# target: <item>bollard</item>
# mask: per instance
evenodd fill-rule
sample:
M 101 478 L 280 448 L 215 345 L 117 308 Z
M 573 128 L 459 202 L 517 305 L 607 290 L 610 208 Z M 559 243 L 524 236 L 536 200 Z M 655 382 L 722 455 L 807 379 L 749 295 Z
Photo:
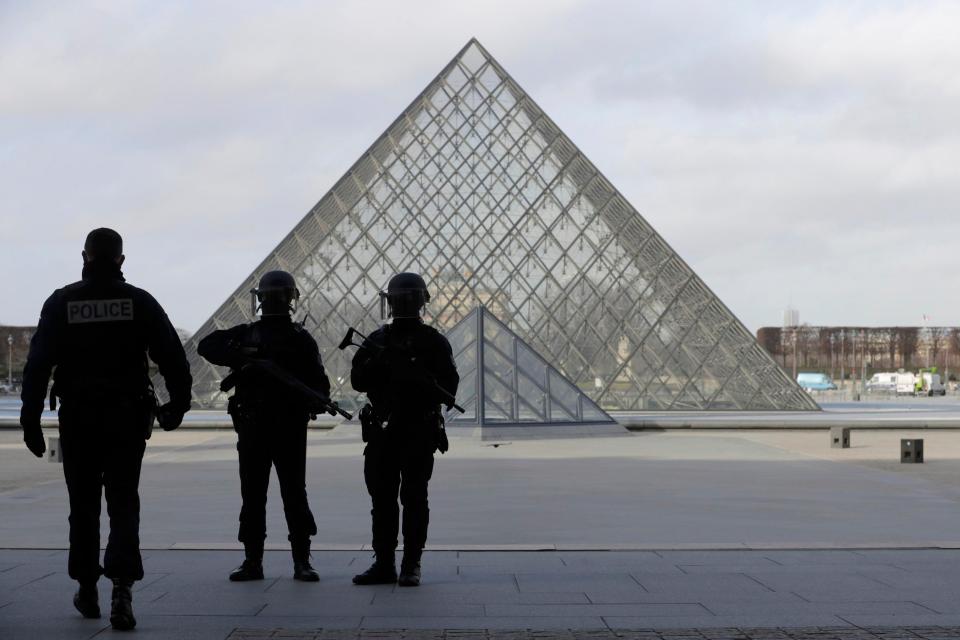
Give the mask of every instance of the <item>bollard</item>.
M 47 461 L 53 463 L 62 463 L 62 455 L 59 443 L 59 436 L 49 436 L 47 443 Z
M 924 453 L 923 439 L 901 439 L 901 463 L 923 463 Z
M 831 448 L 850 448 L 850 428 L 840 427 L 831 427 L 830 432 L 831 444 Z

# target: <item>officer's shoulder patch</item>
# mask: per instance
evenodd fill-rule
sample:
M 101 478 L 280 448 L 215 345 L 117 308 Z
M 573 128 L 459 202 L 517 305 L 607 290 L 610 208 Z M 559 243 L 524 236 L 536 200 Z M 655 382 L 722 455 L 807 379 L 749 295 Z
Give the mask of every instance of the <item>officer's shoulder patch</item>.
M 75 324 L 105 322 L 132 321 L 134 316 L 134 307 L 133 300 L 129 298 L 122 299 L 98 300 L 75 300 L 67 302 L 67 324 Z

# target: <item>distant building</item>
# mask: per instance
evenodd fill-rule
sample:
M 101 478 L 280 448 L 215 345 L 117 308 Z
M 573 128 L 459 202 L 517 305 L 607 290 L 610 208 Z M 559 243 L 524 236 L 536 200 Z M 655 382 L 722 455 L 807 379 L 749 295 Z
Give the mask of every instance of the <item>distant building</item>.
M 12 361 L 13 380 L 18 383 L 21 378 L 29 349 L 30 341 L 37 327 L 27 326 L 0 326 L 0 382 L 5 383 L 9 377 L 8 362 Z M 12 358 L 8 357 L 12 348 Z M 8 339 L 12 337 L 12 346 Z
M 797 370 L 826 372 L 838 380 L 862 376 L 865 366 L 868 378 L 875 371 L 895 371 L 901 368 L 909 370 L 936 365 L 945 375 L 960 371 L 960 327 L 882 327 L 793 325 L 782 327 L 763 327 L 757 331 L 757 340 L 784 369 L 791 370 L 796 359 Z
M 783 318 L 783 327 L 795 327 L 799 325 L 799 311 L 791 307 L 787 307 L 784 311 Z

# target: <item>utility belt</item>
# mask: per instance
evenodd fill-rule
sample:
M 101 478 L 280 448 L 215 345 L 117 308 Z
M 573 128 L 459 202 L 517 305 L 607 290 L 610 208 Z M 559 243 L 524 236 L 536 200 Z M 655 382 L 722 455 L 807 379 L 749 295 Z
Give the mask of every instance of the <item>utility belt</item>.
M 88 408 L 100 411 L 105 410 L 131 414 L 137 417 L 135 426 L 146 440 L 151 438 L 158 411 L 159 403 L 152 383 L 148 383 L 147 388 L 137 391 L 90 385 L 87 389 L 72 387 L 65 393 L 61 390 L 63 385 L 55 381 L 50 390 L 49 405 L 51 411 L 57 411 L 58 400 L 66 400 L 68 405 L 82 411 Z
M 366 443 L 376 443 L 388 437 L 394 437 L 400 440 L 409 439 L 413 440 L 422 437 L 434 452 L 438 451 L 443 455 L 449 448 L 449 442 L 445 429 L 445 422 L 439 409 L 431 409 L 421 413 L 399 415 L 382 412 L 368 403 L 359 412 L 362 440 Z
M 235 430 L 238 434 L 252 432 L 262 423 L 274 424 L 287 422 L 294 419 L 299 422 L 302 417 L 304 426 L 311 415 L 306 407 L 297 406 L 293 408 L 278 406 L 274 403 L 241 396 L 234 394 L 228 398 L 227 411 L 230 416 Z

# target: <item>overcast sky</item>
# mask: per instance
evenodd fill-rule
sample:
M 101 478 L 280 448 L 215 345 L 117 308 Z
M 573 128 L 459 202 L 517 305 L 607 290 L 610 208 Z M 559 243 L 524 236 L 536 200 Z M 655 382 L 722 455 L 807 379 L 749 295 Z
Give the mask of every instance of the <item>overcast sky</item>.
M 960 2 L 602 2 L 597 0 L 384 2 L 0 2 L 0 324 L 34 324 L 43 301 L 54 289 L 79 277 L 82 238 L 94 226 L 113 226 L 125 236 L 128 280 L 155 293 L 176 325 L 194 332 L 468 40 L 475 36 L 751 330 L 780 323 L 787 304 L 799 309 L 801 321 L 813 324 L 920 325 L 923 313 L 935 324 L 960 326 Z

